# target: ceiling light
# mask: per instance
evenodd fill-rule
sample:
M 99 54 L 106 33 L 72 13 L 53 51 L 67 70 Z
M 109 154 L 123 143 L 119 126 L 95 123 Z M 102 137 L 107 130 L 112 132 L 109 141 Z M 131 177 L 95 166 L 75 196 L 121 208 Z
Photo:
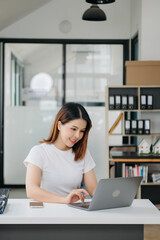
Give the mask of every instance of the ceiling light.
M 98 7 L 98 6 L 94 4 L 95 5 L 93 5 L 88 9 L 85 11 L 82 17 L 83 20 L 90 21 L 104 21 L 106 20 L 106 16 L 103 10 Z
M 107 4 L 115 2 L 115 0 L 86 0 L 87 3 L 94 4 Z

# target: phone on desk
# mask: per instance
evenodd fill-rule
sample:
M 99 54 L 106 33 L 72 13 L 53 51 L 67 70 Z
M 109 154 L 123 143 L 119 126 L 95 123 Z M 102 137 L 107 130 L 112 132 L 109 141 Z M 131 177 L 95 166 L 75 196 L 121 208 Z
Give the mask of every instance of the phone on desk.
M 37 202 L 31 201 L 29 204 L 30 207 L 33 208 L 40 208 L 44 207 L 43 202 Z

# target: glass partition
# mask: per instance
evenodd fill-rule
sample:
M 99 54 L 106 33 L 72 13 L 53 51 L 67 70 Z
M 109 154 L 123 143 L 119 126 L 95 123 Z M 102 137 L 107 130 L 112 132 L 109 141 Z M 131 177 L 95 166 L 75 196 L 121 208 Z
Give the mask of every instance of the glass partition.
M 36 145 L 41 140 L 49 135 L 50 128 L 53 122 L 55 116 L 58 110 L 62 105 L 63 92 L 62 85 L 62 44 L 5 44 L 5 90 L 4 113 L 4 184 L 12 185 L 25 184 L 25 169 L 23 163 L 24 160 L 32 146 Z
M 96 172 L 97 179 L 105 178 L 107 175 L 106 152 L 106 148 L 105 125 L 105 89 L 106 85 L 123 85 L 123 45 L 121 44 L 116 45 L 108 44 L 68 44 L 66 48 L 66 102 L 72 101 L 82 103 L 86 108 L 92 120 L 93 127 L 92 128 L 89 137 L 88 147 L 96 163 L 95 173 Z M 121 137 L 119 138 L 120 142 L 121 142 Z
M 46 43 L 41 44 L 33 43 L 5 43 L 5 56 L 4 117 L 4 155 L 3 159 L 4 165 L 4 185 L 20 185 L 25 183 L 25 176 L 26 170 L 23 164 L 23 161 L 32 147 L 48 136 L 50 129 L 55 117 L 65 98 L 65 102 L 73 101 L 82 103 L 86 108 L 92 120 L 93 126 L 89 138 L 88 147 L 96 163 L 96 173 L 97 179 L 105 178 L 107 173 L 106 164 L 105 120 L 105 85 L 123 85 L 123 57 L 124 48 L 123 44 L 67 44 L 65 49 L 64 44 Z M 64 66 L 64 54 L 66 56 L 65 69 Z M 66 69 L 66 73 L 62 71 Z
M 97 44 L 71 44 L 67 45 L 66 58 L 67 58 L 66 69 L 66 101 L 72 101 L 92 103 L 92 105 L 96 105 L 98 103 L 105 103 L 105 85 L 123 85 L 123 45 Z

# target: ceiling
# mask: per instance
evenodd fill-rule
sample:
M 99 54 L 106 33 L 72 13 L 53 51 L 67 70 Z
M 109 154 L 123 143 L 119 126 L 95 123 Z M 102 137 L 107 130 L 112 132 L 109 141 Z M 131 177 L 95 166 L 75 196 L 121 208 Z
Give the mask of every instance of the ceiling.
M 31 13 L 37 9 L 51 1 L 53 0 L 0 0 L 0 31 L 10 25 L 24 17 Z

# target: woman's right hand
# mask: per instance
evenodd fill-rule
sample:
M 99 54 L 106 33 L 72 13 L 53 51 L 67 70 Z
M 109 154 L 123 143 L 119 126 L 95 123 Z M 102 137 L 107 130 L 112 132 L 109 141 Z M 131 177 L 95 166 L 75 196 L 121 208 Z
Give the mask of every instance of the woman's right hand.
M 79 200 L 81 200 L 83 203 L 85 198 L 86 197 L 90 194 L 84 189 L 73 189 L 70 194 L 68 194 L 65 198 L 65 203 L 68 204 L 75 202 Z

